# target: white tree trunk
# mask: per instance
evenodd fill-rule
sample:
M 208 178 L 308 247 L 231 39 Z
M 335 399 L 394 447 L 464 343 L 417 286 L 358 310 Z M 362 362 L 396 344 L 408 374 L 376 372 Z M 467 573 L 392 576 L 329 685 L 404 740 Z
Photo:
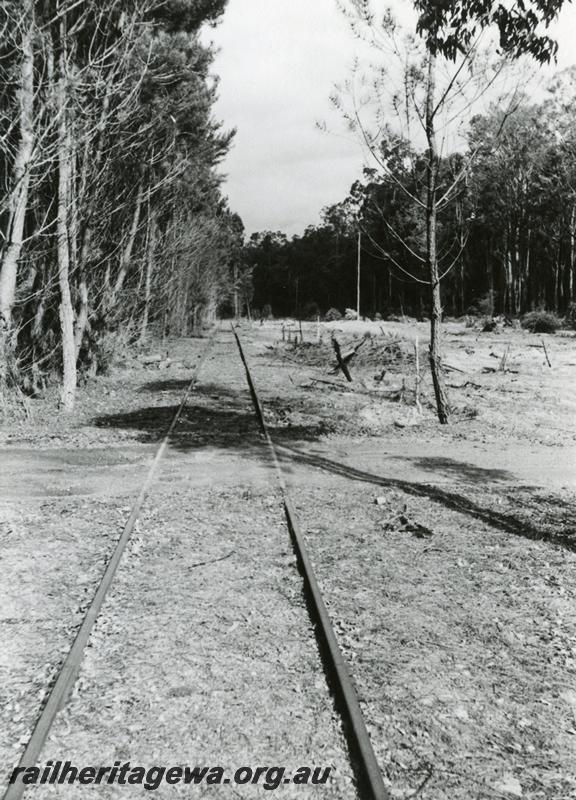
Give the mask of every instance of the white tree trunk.
M 10 345 L 10 332 L 18 273 L 18 265 L 22 249 L 30 176 L 30 167 L 33 155 L 34 143 L 34 69 L 33 39 L 34 5 L 33 0 L 26 0 L 23 22 L 24 27 L 21 46 L 20 83 L 18 92 L 19 104 L 19 139 L 14 161 L 12 183 L 8 200 L 9 211 L 7 233 L 7 241 L 0 268 L 0 385 L 5 382 Z
M 130 266 L 134 245 L 139 225 L 142 202 L 143 202 L 143 182 L 140 182 L 131 224 L 126 245 L 123 250 L 120 262 L 120 266 L 116 281 L 110 297 L 110 307 L 114 306 L 117 300 L 123 285 Z
M 156 223 L 154 212 L 150 211 L 148 216 L 149 232 L 149 236 L 146 261 L 145 288 L 144 307 L 141 323 L 140 341 L 144 341 L 146 337 L 149 318 L 149 313 L 151 297 L 152 277 L 155 260 L 155 254 L 157 234 Z
M 76 369 L 76 351 L 74 333 L 74 314 L 69 283 L 70 265 L 69 234 L 70 188 L 72 169 L 71 136 L 67 112 L 66 56 L 64 36 L 64 23 L 61 27 L 58 77 L 56 85 L 56 106 L 58 117 L 58 211 L 57 230 L 58 252 L 58 273 L 60 296 L 60 305 L 59 312 L 61 327 L 63 366 L 63 380 L 61 400 L 63 411 L 71 412 L 74 406 L 77 380 Z
M 568 299 L 569 303 L 574 303 L 574 272 L 576 248 L 576 205 L 573 204 L 571 212 L 570 223 L 570 258 L 569 269 L 568 292 Z
M 426 110 L 426 131 L 428 147 L 428 158 L 426 182 L 427 192 L 426 222 L 427 242 L 427 260 L 431 291 L 430 300 L 430 340 L 429 359 L 436 401 L 437 413 L 440 423 L 446 425 L 449 421 L 450 409 L 444 381 L 442 364 L 441 327 L 442 312 L 437 250 L 437 181 L 438 159 L 435 123 L 435 102 L 436 56 L 430 53 L 428 57 L 428 80 Z

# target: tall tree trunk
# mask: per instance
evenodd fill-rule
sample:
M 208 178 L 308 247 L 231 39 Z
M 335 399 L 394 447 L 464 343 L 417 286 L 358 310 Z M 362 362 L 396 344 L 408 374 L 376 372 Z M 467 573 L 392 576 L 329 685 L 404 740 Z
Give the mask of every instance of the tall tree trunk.
M 105 130 L 110 103 L 110 97 L 112 89 L 112 81 L 108 79 L 100 119 L 97 126 L 95 151 L 91 150 L 94 143 L 87 138 L 83 156 L 82 172 L 79 189 L 79 196 L 75 204 L 74 223 L 75 228 L 79 228 L 80 234 L 79 238 L 80 244 L 77 263 L 79 304 L 75 332 L 75 349 L 77 362 L 79 356 L 84 336 L 89 324 L 89 296 L 87 274 L 87 265 L 89 260 L 93 236 L 93 221 L 96 211 L 98 196 L 98 192 L 94 192 L 91 197 L 87 197 L 88 176 L 90 171 L 98 177 L 102 162 Z M 79 202 L 83 210 L 81 226 L 78 225 L 78 206 Z
M 71 262 L 75 267 L 77 275 L 78 295 L 79 299 L 74 336 L 75 359 L 77 363 L 88 321 L 89 301 L 87 276 L 85 267 L 90 239 L 90 231 L 80 224 L 78 206 L 79 196 L 83 197 L 85 192 L 86 172 L 87 167 L 83 166 L 83 174 L 78 182 L 75 178 L 74 161 L 71 157 L 71 178 L 69 186 L 69 249 Z M 72 156 L 71 146 L 68 153 Z M 77 248 L 80 239 L 80 250 Z
M 148 215 L 149 235 L 146 259 L 145 290 L 144 301 L 144 308 L 141 322 L 140 341 L 143 342 L 146 337 L 149 318 L 151 295 L 152 277 L 154 265 L 157 234 L 157 225 L 154 212 L 150 209 Z
M 436 139 L 435 118 L 436 54 L 428 53 L 428 80 L 426 104 L 426 134 L 428 147 L 426 223 L 427 261 L 430 284 L 431 321 L 429 359 L 436 401 L 438 418 L 441 424 L 448 424 L 450 409 L 443 376 L 442 367 L 441 319 L 442 313 L 440 283 L 437 254 L 437 184 L 438 156 Z
M 79 357 L 85 332 L 88 326 L 89 306 L 88 285 L 85 271 L 83 267 L 80 270 L 78 289 L 79 306 L 74 336 L 75 348 L 75 357 L 77 362 Z
M 576 204 L 572 205 L 570 220 L 570 249 L 569 264 L 568 287 L 568 301 L 571 305 L 574 301 L 574 273 L 576 249 Z
M 492 300 L 492 306 L 495 312 L 496 308 L 494 276 L 493 251 L 493 244 L 491 238 L 488 241 L 488 246 L 485 251 L 486 255 L 486 269 L 488 276 L 488 287 L 489 295 Z
M 528 228 L 525 257 L 525 276 L 523 286 L 523 290 L 521 298 L 521 306 L 520 311 L 521 313 L 528 310 L 528 304 L 532 279 L 531 270 L 531 230 Z
M 84 336 L 89 324 L 89 296 L 87 274 L 86 268 L 89 256 L 89 252 L 91 244 L 92 232 L 90 221 L 88 221 L 82 228 L 80 239 L 80 248 L 76 264 L 78 275 L 78 297 L 79 301 L 75 332 L 75 352 L 76 362 L 78 360 Z M 78 228 L 77 201 L 74 205 L 73 225 L 75 232 Z
M 504 307 L 506 312 L 513 315 L 513 273 L 511 249 L 511 239 L 509 233 L 507 240 L 505 254 L 505 303 Z
M 74 406 L 77 379 L 76 370 L 76 353 L 74 335 L 74 314 L 69 283 L 70 263 L 69 234 L 69 217 L 72 149 L 71 144 L 71 134 L 68 117 L 66 63 L 65 21 L 63 17 L 60 24 L 60 33 L 58 67 L 58 75 L 56 85 L 56 107 L 58 118 L 58 211 L 57 230 L 58 252 L 58 275 L 60 295 L 60 306 L 59 311 L 61 327 L 63 367 L 63 380 L 61 401 L 64 411 L 71 412 Z
M 127 240 L 121 256 L 119 271 L 109 299 L 109 308 L 113 308 L 116 303 L 119 294 L 122 288 L 131 263 L 132 254 L 139 225 L 142 204 L 144 195 L 143 188 L 143 181 L 141 181 L 138 188 L 137 196 Z
M 12 314 L 15 299 L 18 271 L 18 264 L 22 249 L 30 178 L 30 169 L 34 145 L 34 72 L 33 35 L 34 13 L 34 0 L 26 0 L 22 23 L 23 27 L 18 97 L 19 101 L 19 139 L 14 160 L 12 182 L 8 203 L 9 214 L 6 238 L 7 242 L 0 267 L 0 390 L 6 381 L 8 361 L 10 357 Z
M 555 259 L 554 270 L 554 288 L 552 305 L 554 309 L 557 309 L 560 303 L 559 304 L 560 293 L 559 295 L 560 277 L 560 246 L 558 246 Z
M 238 265 L 235 263 L 233 267 L 233 298 L 234 316 L 235 320 L 240 318 L 240 311 L 239 282 L 239 272 Z

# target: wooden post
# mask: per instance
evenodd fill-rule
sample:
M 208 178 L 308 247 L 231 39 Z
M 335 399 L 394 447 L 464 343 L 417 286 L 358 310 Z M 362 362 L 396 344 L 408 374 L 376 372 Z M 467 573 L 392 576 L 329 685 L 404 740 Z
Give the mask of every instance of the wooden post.
M 547 363 L 550 368 L 552 367 L 548 354 L 547 349 L 545 343 L 543 339 L 541 339 L 542 345 L 546 358 Z
M 421 377 L 420 373 L 419 352 L 419 339 L 417 335 L 414 346 L 415 354 L 416 380 L 415 389 L 415 403 L 419 414 L 422 415 L 422 408 L 420 400 L 420 391 Z
M 233 284 L 234 286 L 233 295 L 234 317 L 237 321 L 240 317 L 240 301 L 238 287 L 239 278 L 239 274 L 238 265 L 234 263 L 233 272 Z

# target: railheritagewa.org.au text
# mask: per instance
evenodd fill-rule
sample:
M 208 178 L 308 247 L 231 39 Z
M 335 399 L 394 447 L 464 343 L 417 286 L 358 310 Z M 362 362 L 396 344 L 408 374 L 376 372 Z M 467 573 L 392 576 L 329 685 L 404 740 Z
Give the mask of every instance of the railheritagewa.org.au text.
M 275 790 L 284 785 L 326 785 L 332 771 L 332 767 L 302 766 L 292 770 L 282 766 L 241 766 L 233 770 L 227 770 L 220 766 L 155 766 L 145 767 L 117 761 L 111 766 L 75 766 L 69 761 L 47 761 L 43 766 L 18 767 L 13 770 L 9 780 L 10 784 L 20 782 L 26 785 L 49 784 L 53 785 L 72 784 L 89 785 L 93 784 L 140 785 L 148 791 L 157 790 L 162 784 L 173 785 L 179 784 L 196 785 L 259 785 L 268 790 Z

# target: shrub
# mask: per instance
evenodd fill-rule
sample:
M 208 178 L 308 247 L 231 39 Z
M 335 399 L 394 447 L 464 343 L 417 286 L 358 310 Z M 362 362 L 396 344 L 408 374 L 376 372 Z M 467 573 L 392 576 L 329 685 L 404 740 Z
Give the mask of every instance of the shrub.
M 317 303 L 312 301 L 305 304 L 302 310 L 301 315 L 304 320 L 312 321 L 316 321 L 321 314 L 320 309 Z
M 476 303 L 480 316 L 492 317 L 494 316 L 495 306 L 495 293 L 490 290 L 480 299 Z
M 494 332 L 498 326 L 498 321 L 493 318 L 485 319 L 482 324 L 482 332 Z
M 342 314 L 335 308 L 331 308 L 325 313 L 324 320 L 328 322 L 333 321 L 338 321 L 342 319 Z
M 544 311 L 533 311 L 524 315 L 522 319 L 522 327 L 528 330 L 532 333 L 554 333 L 561 327 L 561 321 L 555 314 Z
M 573 330 L 576 330 L 576 303 L 572 302 L 569 306 L 566 313 L 566 323 L 567 327 Z

